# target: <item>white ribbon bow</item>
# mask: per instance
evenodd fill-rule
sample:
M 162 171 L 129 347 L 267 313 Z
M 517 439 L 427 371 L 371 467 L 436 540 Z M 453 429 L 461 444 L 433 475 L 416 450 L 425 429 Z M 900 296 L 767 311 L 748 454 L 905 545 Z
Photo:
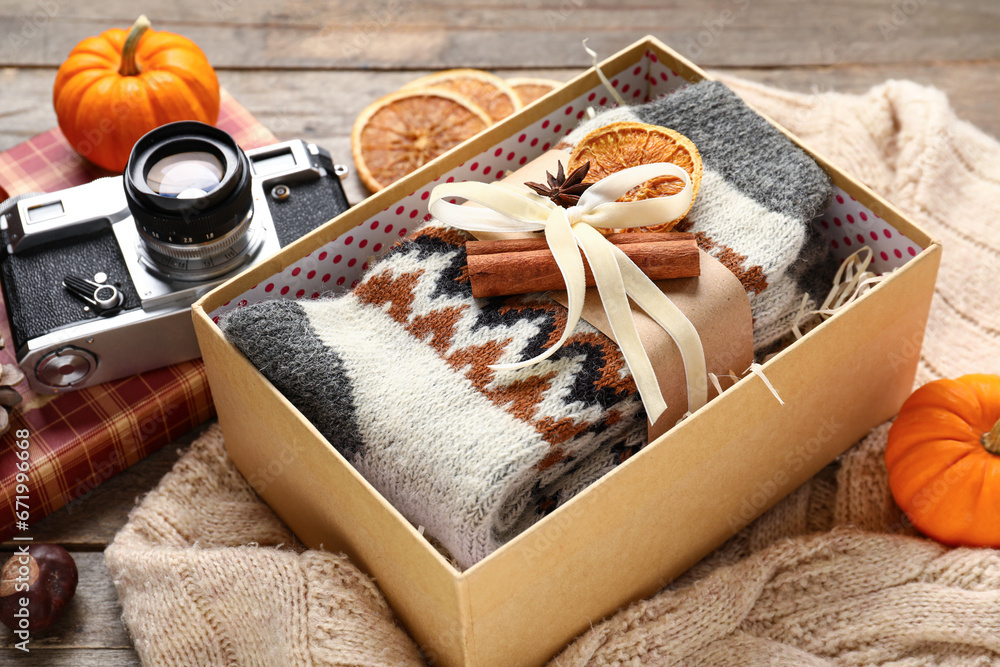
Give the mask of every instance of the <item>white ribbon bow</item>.
M 667 407 L 648 356 L 641 343 L 629 304 L 629 297 L 672 337 L 681 352 L 687 381 L 688 411 L 692 413 L 707 402 L 707 373 L 703 347 L 696 328 L 662 291 L 619 249 L 594 228 L 633 228 L 659 224 L 682 217 L 693 202 L 693 188 L 688 173 L 673 163 L 654 163 L 621 170 L 595 183 L 582 194 L 577 205 L 565 209 L 540 196 L 511 189 L 510 185 L 467 182 L 437 185 L 430 195 L 429 212 L 440 221 L 457 228 L 474 232 L 543 232 L 565 282 L 568 296 L 568 320 L 559 340 L 540 355 L 522 362 L 492 365 L 493 370 L 515 370 L 546 360 L 565 343 L 581 317 L 587 283 L 580 249 L 587 258 L 615 339 L 634 378 L 650 422 L 654 424 Z M 628 202 L 615 201 L 632 188 L 652 178 L 665 175 L 683 179 L 685 188 L 673 195 Z M 444 200 L 456 197 L 467 199 L 487 208 L 461 206 Z

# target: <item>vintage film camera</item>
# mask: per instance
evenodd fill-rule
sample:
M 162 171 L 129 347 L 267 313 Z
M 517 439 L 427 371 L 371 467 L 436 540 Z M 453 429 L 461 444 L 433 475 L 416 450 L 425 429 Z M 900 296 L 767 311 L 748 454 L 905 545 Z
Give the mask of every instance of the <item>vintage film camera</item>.
M 158 127 L 136 142 L 123 175 L 52 193 L 18 198 L 0 218 L 3 245 L 0 254 L 3 294 L 19 363 L 36 393 L 54 393 L 78 389 L 200 356 L 190 313 L 191 304 L 223 281 L 264 259 L 349 208 L 340 181 L 347 168 L 333 163 L 327 151 L 298 139 L 244 152 L 226 132 L 200 122 L 184 121 Z

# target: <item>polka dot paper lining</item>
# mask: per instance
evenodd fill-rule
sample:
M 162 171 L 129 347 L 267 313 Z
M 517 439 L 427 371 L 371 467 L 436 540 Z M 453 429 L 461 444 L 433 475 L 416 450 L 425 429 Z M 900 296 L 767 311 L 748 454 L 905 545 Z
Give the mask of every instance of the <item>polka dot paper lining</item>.
M 505 174 L 522 166 L 546 152 L 568 134 L 586 116 L 588 107 L 596 111 L 616 104 L 606 87 L 598 85 L 519 132 L 496 144 L 361 223 L 335 240 L 314 251 L 210 313 L 214 321 L 232 309 L 274 298 L 313 298 L 349 290 L 358 283 L 365 270 L 394 243 L 428 219 L 427 204 L 431 191 L 438 183 L 472 180 L 486 182 L 502 179 Z M 840 190 L 831 210 L 815 224 L 827 237 L 836 256 L 845 258 L 860 247 L 861 239 L 868 239 L 875 250 L 875 271 L 883 272 L 902 265 L 920 249 L 845 193 Z M 660 62 L 654 53 L 648 51 L 640 61 L 611 79 L 611 84 L 629 104 L 637 104 L 674 91 L 688 83 L 679 74 Z
M 888 273 L 901 266 L 921 252 L 921 248 L 871 210 L 839 188 L 835 188 L 835 197 L 831 206 L 823 216 L 812 222 L 826 239 L 833 255 L 842 261 L 863 247 L 868 246 L 873 250 L 873 259 L 870 270 L 878 274 Z

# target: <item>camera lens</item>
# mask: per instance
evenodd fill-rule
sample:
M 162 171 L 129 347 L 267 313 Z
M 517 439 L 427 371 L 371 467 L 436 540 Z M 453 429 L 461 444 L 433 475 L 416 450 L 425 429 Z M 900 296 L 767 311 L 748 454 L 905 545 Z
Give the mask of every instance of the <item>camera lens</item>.
M 217 267 L 214 273 L 224 272 L 247 247 L 252 213 L 251 172 L 248 160 L 233 138 L 221 129 L 195 121 L 182 121 L 161 126 L 144 135 L 134 146 L 123 176 L 126 199 L 147 255 L 158 268 L 179 279 L 196 280 L 206 278 L 206 267 Z
M 152 166 L 146 175 L 146 182 L 152 191 L 160 195 L 185 199 L 204 197 L 218 188 L 221 184 L 224 172 L 224 166 L 216 156 L 208 152 L 200 151 L 191 151 L 168 156 L 161 159 Z

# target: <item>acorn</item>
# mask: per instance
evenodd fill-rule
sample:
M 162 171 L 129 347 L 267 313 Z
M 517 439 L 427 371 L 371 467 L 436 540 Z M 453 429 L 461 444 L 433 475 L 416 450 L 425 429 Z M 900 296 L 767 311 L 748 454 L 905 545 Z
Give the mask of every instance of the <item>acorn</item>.
M 25 552 L 18 550 L 9 558 L 0 571 L 0 620 L 12 630 L 33 632 L 47 629 L 59 619 L 75 593 L 78 581 L 78 569 L 72 557 L 63 547 L 53 544 L 30 544 Z
M 13 387 L 26 379 L 24 374 L 19 367 L 12 364 L 1 364 L 0 369 L 0 435 L 5 434 L 10 427 L 10 411 L 22 401 L 22 395 Z

